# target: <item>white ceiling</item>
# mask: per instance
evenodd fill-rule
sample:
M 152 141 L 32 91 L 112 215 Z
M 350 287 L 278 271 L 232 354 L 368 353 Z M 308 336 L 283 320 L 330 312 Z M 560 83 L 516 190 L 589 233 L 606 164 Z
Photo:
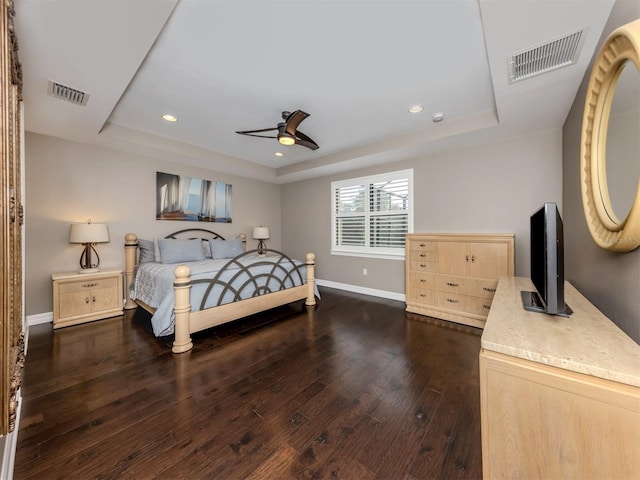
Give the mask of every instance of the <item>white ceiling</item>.
M 26 130 L 91 144 L 107 146 L 278 183 L 282 183 L 378 163 L 427 155 L 442 148 L 562 127 L 613 4 L 613 0 L 461 0 L 363 1 L 299 0 L 295 1 L 245 0 L 17 0 L 15 21 L 23 69 Z M 583 46 L 576 64 L 513 84 L 508 81 L 508 56 L 586 28 Z M 282 147 L 274 140 L 237 135 L 234 131 L 276 127 L 284 110 L 302 109 L 311 115 L 298 128 L 321 145 L 315 152 L 300 146 Z M 90 94 L 87 106 L 78 106 L 46 95 L 49 79 Z M 176 115 L 180 121 L 171 125 L 160 118 L 164 112 Z M 406 110 L 413 104 L 424 104 L 424 112 L 410 115 Z M 437 124 L 431 120 L 434 112 L 444 112 L 445 120 Z

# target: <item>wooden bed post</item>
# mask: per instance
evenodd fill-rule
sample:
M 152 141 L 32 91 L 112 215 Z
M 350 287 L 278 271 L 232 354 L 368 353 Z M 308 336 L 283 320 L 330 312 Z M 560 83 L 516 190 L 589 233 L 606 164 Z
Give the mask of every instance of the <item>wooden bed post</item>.
M 133 280 L 133 276 L 136 263 L 136 255 L 138 246 L 137 237 L 134 233 L 127 233 L 125 236 L 125 279 L 124 286 L 125 302 L 124 309 L 135 309 L 138 305 L 130 298 L 129 289 Z
M 193 345 L 190 335 L 190 291 L 191 287 L 190 270 L 187 266 L 182 265 L 177 267 L 174 272 L 176 279 L 174 282 L 175 302 L 174 312 L 175 314 L 175 324 L 174 329 L 175 337 L 172 348 L 172 353 L 183 353 L 192 349 Z
M 307 253 L 306 258 L 307 296 L 305 303 L 306 306 L 312 306 L 316 304 L 315 293 L 315 255 L 312 253 Z

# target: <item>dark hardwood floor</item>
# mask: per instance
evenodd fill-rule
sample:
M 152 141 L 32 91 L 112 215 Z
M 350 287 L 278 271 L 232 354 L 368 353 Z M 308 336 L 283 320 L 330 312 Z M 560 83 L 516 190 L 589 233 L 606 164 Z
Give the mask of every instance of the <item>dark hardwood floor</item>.
M 23 402 L 14 473 L 14 479 L 158 478 L 163 479 L 374 479 L 481 478 L 481 453 L 478 366 L 480 331 L 435 320 L 425 323 L 418 316 L 404 312 L 404 303 L 330 289 L 321 288 L 322 300 L 315 310 L 308 311 L 298 303 L 195 335 L 193 351 L 175 356 L 170 351 L 170 338 L 158 339 L 150 334 L 149 317 L 145 312 L 127 312 L 124 316 L 52 331 L 51 324 L 31 327 L 22 391 Z

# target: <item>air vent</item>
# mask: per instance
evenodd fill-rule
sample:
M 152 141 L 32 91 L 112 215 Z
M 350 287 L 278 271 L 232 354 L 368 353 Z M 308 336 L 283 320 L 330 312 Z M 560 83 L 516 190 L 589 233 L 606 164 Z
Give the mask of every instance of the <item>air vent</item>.
M 552 71 L 576 63 L 579 55 L 583 40 L 584 34 L 584 29 L 564 37 L 527 50 L 513 55 L 509 59 L 509 83 L 513 83 L 538 75 Z
M 49 80 L 48 85 L 48 94 L 56 98 L 67 101 L 74 104 L 82 106 L 86 105 L 90 95 L 89 94 L 73 88 Z

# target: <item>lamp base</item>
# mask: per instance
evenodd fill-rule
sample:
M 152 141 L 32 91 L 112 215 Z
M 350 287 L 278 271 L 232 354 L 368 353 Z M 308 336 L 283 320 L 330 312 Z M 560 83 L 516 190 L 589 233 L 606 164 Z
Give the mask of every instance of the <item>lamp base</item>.
M 86 274 L 91 273 L 96 273 L 100 271 L 100 269 L 96 267 L 97 268 L 92 268 L 80 269 L 79 268 L 78 273 Z
M 258 245 L 257 247 L 258 255 L 262 257 L 262 256 L 266 256 L 266 244 L 264 240 L 265 239 L 259 239 Z

